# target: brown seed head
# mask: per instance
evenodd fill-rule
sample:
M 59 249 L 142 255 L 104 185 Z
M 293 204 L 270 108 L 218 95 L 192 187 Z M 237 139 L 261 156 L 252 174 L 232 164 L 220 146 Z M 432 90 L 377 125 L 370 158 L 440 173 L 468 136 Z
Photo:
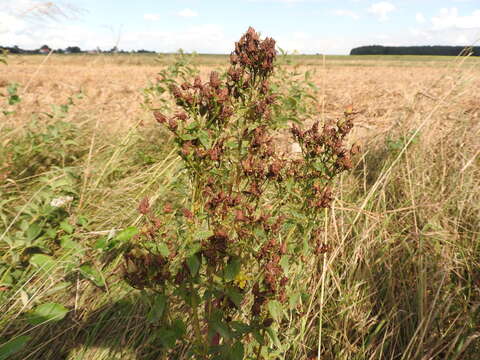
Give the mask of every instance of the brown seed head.
M 150 206 L 148 197 L 144 197 L 140 202 L 138 208 L 138 210 L 141 214 L 146 215 L 150 210 Z
M 175 114 L 175 117 L 180 120 L 182 121 L 186 121 L 188 119 L 188 115 L 184 112 L 179 112 Z
M 168 126 L 171 131 L 176 131 L 178 127 L 178 124 L 174 118 L 170 118 L 168 122 Z
M 163 124 L 165 124 L 167 121 L 167 117 L 161 113 L 157 111 L 155 111 L 154 114 L 155 119 L 158 123 Z
M 216 89 L 220 87 L 221 84 L 218 72 L 214 71 L 212 71 L 210 75 L 210 85 L 211 87 Z

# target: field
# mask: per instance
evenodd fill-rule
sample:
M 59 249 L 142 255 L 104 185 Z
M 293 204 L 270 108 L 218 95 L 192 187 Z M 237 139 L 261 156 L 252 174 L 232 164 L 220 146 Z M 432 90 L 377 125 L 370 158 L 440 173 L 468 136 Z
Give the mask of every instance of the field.
M 335 199 L 324 220 L 324 238 L 329 250 L 319 258 L 306 259 L 306 270 L 289 275 L 300 297 L 283 310 L 277 338 L 271 337 L 271 353 L 262 355 L 266 359 L 478 359 L 480 344 L 480 59 L 440 57 L 293 56 L 280 60 L 292 80 L 303 82 L 308 71 L 315 101 L 308 101 L 306 126 L 314 120 L 339 119 L 351 105 L 355 124 L 348 141 L 361 144 L 352 171 L 342 174 L 335 183 Z M 153 304 L 146 292 L 134 289 L 122 281 L 123 251 L 115 242 L 133 226 L 143 226 L 137 206 L 147 196 L 152 207 L 162 209 L 166 201 L 182 202 L 180 161 L 170 134 L 157 124 L 145 101 L 159 72 L 175 62 L 175 55 L 54 55 L 48 56 L 8 56 L 8 66 L 0 65 L 0 307 L 0 359 L 59 359 L 164 359 L 160 347 L 164 335 L 151 319 Z M 225 70 L 229 59 L 221 55 L 199 55 L 190 61 L 205 80 L 211 70 Z M 65 202 L 62 214 L 52 212 L 51 202 L 56 199 Z M 39 314 L 42 304 L 53 304 L 46 314 Z M 185 321 L 186 331 L 191 332 L 189 321 Z

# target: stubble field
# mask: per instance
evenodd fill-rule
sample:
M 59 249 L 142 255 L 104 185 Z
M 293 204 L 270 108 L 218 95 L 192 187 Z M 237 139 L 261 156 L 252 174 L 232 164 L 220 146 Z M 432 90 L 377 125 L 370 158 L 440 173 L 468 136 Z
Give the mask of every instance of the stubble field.
M 309 260 L 311 273 L 291 275 L 297 281 L 291 286 L 308 295 L 286 310 L 279 334 L 281 346 L 273 341 L 271 359 L 378 359 L 478 359 L 480 344 L 480 60 L 471 58 L 395 57 L 341 57 L 301 56 L 289 58 L 284 66 L 299 80 L 307 70 L 318 89 L 310 105 L 314 118 L 307 121 L 342 117 L 346 109 L 353 106 L 354 127 L 349 141 L 359 143 L 362 149 L 350 173 L 342 175 L 336 186 L 336 197 L 325 221 L 325 239 L 330 249 L 321 261 Z M 123 283 L 121 250 L 105 245 L 124 229 L 139 224 L 138 202 L 146 196 L 161 207 L 165 199 L 175 201 L 179 164 L 170 135 L 160 128 L 144 104 L 150 82 L 155 80 L 159 71 L 175 61 L 172 55 L 163 57 L 118 55 L 10 56 L 7 66 L 0 66 L 0 145 L 0 347 L 20 359 L 161 359 L 162 355 L 158 329 L 147 320 L 151 305 L 147 296 Z M 32 322 L 28 316 L 44 303 L 55 303 L 66 309 L 60 321 Z M 226 69 L 226 56 L 201 56 L 193 60 L 204 79 L 210 71 Z M 44 205 L 67 195 L 72 197 L 60 219 L 52 219 Z M 36 222 L 52 227 L 55 234 L 51 240 L 42 230 L 31 229 Z M 19 101 L 8 102 L 13 94 L 7 90 L 16 82 Z

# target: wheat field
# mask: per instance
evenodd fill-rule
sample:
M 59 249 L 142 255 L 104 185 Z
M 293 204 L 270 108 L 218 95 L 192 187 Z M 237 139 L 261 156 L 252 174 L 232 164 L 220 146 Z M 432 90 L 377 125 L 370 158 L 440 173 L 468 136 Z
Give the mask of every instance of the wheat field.
M 474 58 L 424 57 L 340 57 L 300 56 L 291 58 L 287 68 L 300 74 L 309 71 L 318 90 L 315 106 L 316 119 L 340 118 L 350 105 L 355 115 L 352 141 L 362 145 L 353 171 L 341 177 L 337 187 L 336 198 L 325 222 L 325 238 L 331 249 L 321 263 L 310 263 L 311 274 L 296 274 L 297 286 L 303 286 L 312 297 L 284 315 L 287 320 L 281 336 L 289 348 L 279 348 L 271 359 L 317 359 L 317 348 L 322 359 L 455 359 L 476 360 L 480 355 L 480 91 L 480 60 Z M 56 263 L 45 272 L 24 264 L 29 270 L 13 285 L 7 287 L 3 272 L 0 300 L 0 346 L 28 335 L 28 342 L 13 359 L 164 359 L 158 352 L 156 329 L 144 320 L 149 304 L 141 292 L 132 289 L 121 281 L 121 255 L 98 252 L 98 238 L 139 222 L 137 203 L 146 195 L 155 203 L 174 196 L 170 188 L 178 174 L 178 161 L 169 136 L 157 126 L 150 111 L 143 106 L 144 90 L 172 60 L 173 56 L 107 55 L 64 56 L 53 54 L 49 56 L 9 56 L 8 65 L 0 67 L 0 93 L 7 97 L 9 84 L 18 83 L 19 102 L 10 106 L 1 97 L 2 109 L 14 115 L 0 115 L 0 215 L 0 252 L 2 264 L 11 262 L 15 246 L 5 240 L 8 235 L 23 229 L 20 219 L 28 222 L 42 197 L 54 196 L 62 186 L 74 187 L 75 206 L 68 212 L 71 223 L 84 216 L 89 223 L 74 236 L 81 249 L 71 259 L 61 247 L 54 250 Z M 72 161 L 62 152 L 63 166 L 41 167 L 27 177 L 21 175 L 24 168 L 14 169 L 16 156 L 28 159 L 34 147 L 20 144 L 33 120 L 41 123 L 57 119 L 76 125 L 70 136 L 75 142 Z M 48 326 L 30 326 L 24 315 L 35 306 L 49 301 L 63 304 L 70 312 L 64 320 Z M 211 70 L 226 68 L 226 56 L 199 56 L 195 60 L 203 77 Z M 103 287 L 71 270 L 73 265 L 89 262 L 101 273 Z M 46 149 L 40 151 L 55 151 L 55 145 Z

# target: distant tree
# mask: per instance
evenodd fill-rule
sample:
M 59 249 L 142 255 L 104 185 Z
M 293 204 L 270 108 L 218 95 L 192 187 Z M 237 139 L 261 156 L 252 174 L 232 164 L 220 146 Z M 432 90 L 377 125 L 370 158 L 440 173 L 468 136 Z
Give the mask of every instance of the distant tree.
M 82 52 L 80 48 L 81 47 L 75 46 L 70 46 L 65 49 L 66 52 L 73 53 L 80 53 Z
M 142 53 L 151 54 L 155 53 L 155 51 L 151 51 L 143 49 L 139 49 L 138 51 L 137 49 L 137 53 Z
M 443 46 L 402 46 L 396 47 L 388 46 L 373 45 L 369 46 L 364 46 L 355 48 L 351 50 L 350 55 L 429 55 L 452 56 L 456 56 L 460 55 L 464 56 L 469 55 L 476 56 L 480 56 L 480 47 Z
M 44 45 L 37 51 L 42 54 L 47 54 L 51 52 L 51 48 L 47 45 Z

